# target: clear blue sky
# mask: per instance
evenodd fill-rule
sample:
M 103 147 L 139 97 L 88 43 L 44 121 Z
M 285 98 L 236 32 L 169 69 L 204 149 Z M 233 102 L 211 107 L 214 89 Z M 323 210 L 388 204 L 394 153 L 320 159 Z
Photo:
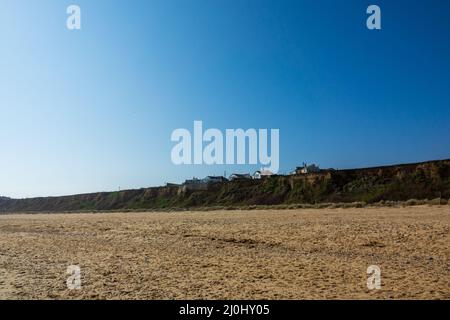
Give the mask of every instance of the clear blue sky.
M 50 0 L 35 1 L 7 0 L 0 7 L 0 195 L 15 197 L 58 195 L 153 186 L 197 176 L 255 170 L 255 166 L 174 166 L 170 160 L 171 132 L 177 128 L 192 128 L 193 120 L 202 120 L 206 128 L 280 128 L 280 172 L 290 170 L 304 161 L 318 163 L 321 167 L 350 168 L 450 158 L 450 1 L 386 1 L 312 0 L 308 1 L 222 0 L 162 1 Z M 82 31 L 66 30 L 66 6 L 77 3 L 82 9 Z M 382 31 L 369 31 L 366 27 L 366 7 L 371 4 L 380 5 L 382 12 Z

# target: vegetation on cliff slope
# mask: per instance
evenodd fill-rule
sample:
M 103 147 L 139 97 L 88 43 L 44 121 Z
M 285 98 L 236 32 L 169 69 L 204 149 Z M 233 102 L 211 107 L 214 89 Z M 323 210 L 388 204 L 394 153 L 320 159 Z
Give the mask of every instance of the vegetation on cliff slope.
M 182 192 L 181 188 L 175 187 L 160 187 L 114 192 L 95 193 L 60 197 L 53 197 L 22 199 L 0 199 L 0 212 L 39 211 L 109 210 L 132 209 L 194 208 L 199 207 L 238 206 L 294 204 L 335 203 L 365 202 L 372 203 L 383 201 L 405 201 L 409 199 L 419 199 L 450 198 L 450 160 L 443 160 L 414 164 L 361 169 L 324 171 L 318 174 L 283 176 L 275 176 L 260 180 L 235 181 L 210 185 L 207 191 L 192 191 Z

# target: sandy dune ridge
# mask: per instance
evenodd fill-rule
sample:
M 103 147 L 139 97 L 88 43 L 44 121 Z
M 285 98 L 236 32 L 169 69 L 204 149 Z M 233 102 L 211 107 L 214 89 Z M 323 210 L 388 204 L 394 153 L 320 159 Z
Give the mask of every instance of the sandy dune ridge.
M 155 213 L 55 214 L 17 215 L 0 215 L 0 299 L 345 299 L 450 299 L 450 285 L 450 206 L 419 206 L 400 208 L 379 208 L 237 211 Z M 68 265 L 80 265 L 82 284 L 81 290 L 68 290 L 66 283 Z M 381 268 L 382 289 L 370 290 L 366 286 L 368 265 L 377 265 Z

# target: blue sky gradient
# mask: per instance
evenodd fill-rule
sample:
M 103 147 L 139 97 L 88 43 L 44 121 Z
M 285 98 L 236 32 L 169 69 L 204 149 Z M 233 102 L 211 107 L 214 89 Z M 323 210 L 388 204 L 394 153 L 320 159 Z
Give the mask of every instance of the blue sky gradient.
M 153 186 L 197 176 L 256 170 L 256 166 L 174 166 L 170 160 L 172 130 L 179 128 L 192 129 L 194 120 L 202 120 L 205 128 L 280 128 L 280 171 L 287 172 L 304 161 L 317 163 L 322 167 L 351 168 L 450 158 L 450 1 L 380 1 L 310 1 L 222 0 L 166 1 L 47 0 L 39 1 L 7 0 L 2 2 L 0 13 L 0 195 L 15 197 L 59 195 Z M 82 31 L 66 30 L 66 7 L 77 3 L 82 9 Z M 366 8 L 371 4 L 380 5 L 382 12 L 382 30 L 372 32 L 366 28 Z

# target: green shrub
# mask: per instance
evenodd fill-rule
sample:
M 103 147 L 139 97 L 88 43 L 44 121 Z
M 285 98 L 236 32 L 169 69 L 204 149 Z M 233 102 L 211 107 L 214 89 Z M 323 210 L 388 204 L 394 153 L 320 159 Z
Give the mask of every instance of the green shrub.
M 424 201 L 423 200 L 411 199 L 410 199 L 405 202 L 406 207 L 407 206 L 412 206 L 423 205 L 424 203 Z
M 433 199 L 428 201 L 428 204 L 431 205 L 440 205 L 441 203 L 441 199 L 439 198 L 435 198 Z

